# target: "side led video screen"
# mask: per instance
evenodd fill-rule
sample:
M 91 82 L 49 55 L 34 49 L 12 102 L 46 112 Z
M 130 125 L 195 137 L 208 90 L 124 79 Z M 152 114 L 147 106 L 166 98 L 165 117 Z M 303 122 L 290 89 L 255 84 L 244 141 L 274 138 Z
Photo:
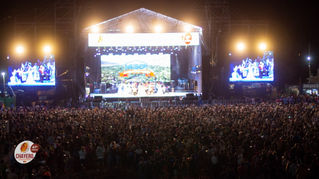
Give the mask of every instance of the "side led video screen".
M 264 53 L 262 57 L 258 57 L 254 59 L 248 57 L 239 61 L 237 61 L 233 60 L 230 65 L 230 74 L 229 81 L 232 82 L 270 82 L 274 81 L 274 59 L 273 52 L 269 51 L 268 51 Z
M 19 63 L 15 62 L 15 64 L 11 64 L 8 69 L 9 75 L 9 80 L 8 85 L 13 86 L 55 86 L 56 82 L 56 78 L 55 77 L 56 73 L 55 66 L 55 60 L 54 56 L 48 56 L 41 60 L 27 60 Z

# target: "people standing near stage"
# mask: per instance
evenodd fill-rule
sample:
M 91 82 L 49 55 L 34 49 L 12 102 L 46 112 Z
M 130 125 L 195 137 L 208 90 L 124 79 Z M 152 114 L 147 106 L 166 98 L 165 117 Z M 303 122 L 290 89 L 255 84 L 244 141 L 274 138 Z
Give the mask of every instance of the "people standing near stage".
M 65 173 L 69 171 L 69 177 L 92 176 L 90 177 L 147 178 L 238 178 L 316 178 L 319 174 L 317 169 L 319 165 L 319 120 L 319 106 L 312 101 L 286 105 L 279 103 L 243 104 L 229 105 L 160 107 L 156 108 L 139 108 L 128 107 L 124 110 L 111 108 L 101 109 L 50 108 L 42 107 L 24 107 L 13 109 L 3 109 L 0 114 L 1 118 L 9 121 L 9 133 L 0 133 L 0 157 L 4 159 L 0 166 L 22 176 L 28 172 L 19 167 L 12 157 L 12 152 L 19 141 L 27 139 L 39 144 L 41 147 L 37 156 L 30 167 L 36 177 L 40 177 L 44 171 L 49 171 L 53 178 L 66 178 Z M 42 170 L 48 166 L 48 170 Z

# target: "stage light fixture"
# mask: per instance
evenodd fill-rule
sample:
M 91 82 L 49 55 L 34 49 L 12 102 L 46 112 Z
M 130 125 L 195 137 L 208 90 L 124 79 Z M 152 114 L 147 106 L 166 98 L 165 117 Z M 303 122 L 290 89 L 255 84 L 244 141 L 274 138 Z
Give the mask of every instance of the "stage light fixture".
M 23 45 L 17 45 L 15 49 L 15 51 L 18 55 L 22 55 L 25 51 L 25 49 Z
M 93 25 L 92 27 L 91 25 L 91 32 L 96 33 L 100 32 L 99 31 L 99 27 L 97 25 Z
M 190 32 L 192 29 L 191 25 L 188 24 L 184 26 L 184 31 L 186 32 Z
M 236 49 L 240 52 L 244 51 L 246 48 L 246 46 L 244 42 L 238 42 L 236 45 Z
M 163 32 L 162 31 L 163 29 L 161 25 L 157 25 L 154 27 L 154 31 L 157 33 Z
M 264 51 L 267 49 L 267 44 L 263 42 L 261 42 L 261 44 L 260 42 L 258 46 L 259 50 Z
M 51 53 L 52 51 L 52 47 L 49 45 L 44 45 L 43 48 L 43 52 L 47 55 Z
M 125 31 L 128 33 L 133 33 L 134 31 L 134 27 L 132 25 L 128 25 L 127 27 L 126 25 Z

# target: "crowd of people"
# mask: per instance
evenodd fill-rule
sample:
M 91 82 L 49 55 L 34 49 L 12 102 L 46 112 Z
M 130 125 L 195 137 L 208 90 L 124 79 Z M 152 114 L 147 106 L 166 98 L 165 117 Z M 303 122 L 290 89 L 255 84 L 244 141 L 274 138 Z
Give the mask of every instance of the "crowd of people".
M 73 177 L 84 178 L 209 178 L 319 178 L 319 172 L 319 105 L 314 103 L 305 103 L 285 104 L 279 102 L 273 103 L 194 106 L 185 106 L 150 108 L 130 107 L 121 109 L 107 108 L 103 109 L 73 108 L 20 107 L 13 109 L 1 109 L 1 120 L 6 122 L 1 133 L 0 144 L 0 178 L 69 178 Z M 40 149 L 35 158 L 31 163 L 23 165 L 16 162 L 13 156 L 15 146 L 25 140 L 29 140 L 40 145 Z

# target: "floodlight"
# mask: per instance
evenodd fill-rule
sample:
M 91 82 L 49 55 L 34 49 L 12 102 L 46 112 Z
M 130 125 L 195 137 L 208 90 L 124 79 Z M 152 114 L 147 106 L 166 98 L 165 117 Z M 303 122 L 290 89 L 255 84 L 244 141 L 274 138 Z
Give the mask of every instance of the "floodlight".
M 163 32 L 162 31 L 163 29 L 161 25 L 157 25 L 154 27 L 154 31 L 157 33 Z
M 260 42 L 258 46 L 259 50 L 261 50 L 263 51 L 267 49 L 267 44 L 263 42 L 261 42 L 261 44 Z
M 127 27 L 126 25 L 125 31 L 128 33 L 133 33 L 134 31 L 134 27 L 132 25 L 128 25 Z
M 93 25 L 92 27 L 91 25 L 91 32 L 96 33 L 100 32 L 99 31 L 99 27 L 97 25 Z
M 52 47 L 50 45 L 47 45 L 43 46 L 43 52 L 46 54 L 50 54 L 52 51 Z
M 25 49 L 23 45 L 17 45 L 15 49 L 15 51 L 18 55 L 22 55 L 25 51 Z
M 246 46 L 244 42 L 238 42 L 236 46 L 236 49 L 241 52 L 242 50 L 243 52 L 246 48 Z
M 190 32 L 192 30 L 192 26 L 188 24 L 184 26 L 184 31 L 186 32 Z

